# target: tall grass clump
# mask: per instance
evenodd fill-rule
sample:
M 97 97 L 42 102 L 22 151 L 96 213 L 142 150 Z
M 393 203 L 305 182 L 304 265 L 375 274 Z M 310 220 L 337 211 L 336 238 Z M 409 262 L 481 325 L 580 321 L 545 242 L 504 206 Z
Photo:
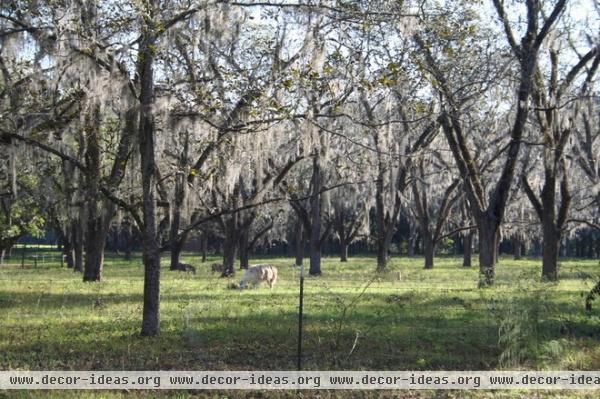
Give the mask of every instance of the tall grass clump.
M 518 280 L 516 287 L 511 288 L 491 300 L 488 305 L 490 312 L 497 322 L 498 342 L 500 353 L 498 359 L 499 366 L 504 369 L 539 368 L 548 360 L 558 358 L 564 350 L 564 339 L 552 339 L 560 327 L 552 318 L 556 310 L 551 297 L 551 283 L 540 282 L 530 278 L 523 278 Z

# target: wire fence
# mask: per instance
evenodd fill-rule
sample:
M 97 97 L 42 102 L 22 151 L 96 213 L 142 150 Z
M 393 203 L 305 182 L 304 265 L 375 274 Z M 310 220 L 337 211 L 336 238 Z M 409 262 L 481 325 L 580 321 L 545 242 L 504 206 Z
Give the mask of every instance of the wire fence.
M 65 256 L 59 253 L 52 253 L 41 251 L 42 252 L 24 253 L 3 259 L 3 265 L 10 266 L 8 265 L 18 266 L 22 268 L 53 267 L 60 265 L 61 267 L 65 265 Z

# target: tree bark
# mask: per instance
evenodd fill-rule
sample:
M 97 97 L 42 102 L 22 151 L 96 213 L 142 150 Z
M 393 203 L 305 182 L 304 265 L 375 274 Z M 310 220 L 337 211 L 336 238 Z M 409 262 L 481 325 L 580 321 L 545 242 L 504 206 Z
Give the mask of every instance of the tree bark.
M 321 203 L 322 197 L 320 192 L 322 188 L 322 172 L 319 163 L 319 156 L 316 154 L 313 159 L 313 168 L 312 185 L 313 191 L 310 200 L 311 223 L 311 227 L 309 243 L 310 261 L 309 274 L 314 276 L 317 275 L 321 275 L 321 232 L 322 222 Z
M 383 234 L 378 236 L 383 240 L 378 240 L 377 247 L 377 271 L 381 272 L 386 270 L 389 251 L 390 246 L 391 242 L 391 234 L 388 232 L 384 232 Z
M 412 231 L 413 229 L 411 228 L 411 233 L 410 231 L 409 237 L 407 241 L 407 256 L 410 257 L 414 257 L 415 253 L 415 246 L 418 235 L 416 231 Z
M 347 262 L 348 260 L 348 248 L 349 246 L 346 240 L 344 239 L 340 239 L 340 261 L 343 262 Z
M 19 234 L 19 237 L 15 237 L 9 238 L 3 242 L 0 243 L 0 266 L 3 266 L 5 259 L 10 259 L 10 253 L 13 247 L 16 242 L 21 236 Z
M 10 238 L 0 241 L 0 251 L 1 249 L 0 258 L 0 265 L 1 267 L 4 263 L 5 259 L 10 259 L 12 249 L 17 241 L 21 238 L 21 235 L 17 236 L 14 236 Z
M 71 230 L 74 260 L 74 266 L 73 270 L 76 272 L 83 272 L 83 234 L 80 220 L 76 219 L 72 221 L 72 226 Z
M 105 241 L 106 237 L 102 231 L 90 231 L 88 226 L 88 230 L 86 231 L 85 250 L 83 281 L 88 282 L 100 281 L 102 276 L 103 263 L 104 257 Z
M 181 253 L 182 251 L 188 236 L 188 231 L 180 237 L 171 241 L 170 246 L 170 270 L 180 270 L 178 266 L 180 262 Z
M 304 251 L 303 225 L 301 220 L 298 220 L 296 225 L 295 248 L 295 266 L 302 266 L 303 263 Z
M 514 259 L 516 260 L 520 260 L 522 257 L 522 246 L 521 241 L 518 237 L 514 237 L 513 240 L 513 249 Z
M 425 261 L 424 268 L 427 269 L 433 269 L 434 265 L 435 244 L 429 235 L 430 234 L 424 234 L 424 253 Z
M 150 16 L 146 20 L 143 27 L 138 58 L 138 72 L 140 84 L 140 100 L 139 147 L 141 159 L 143 222 L 142 230 L 144 274 L 144 293 L 141 336 L 155 336 L 160 334 L 160 251 L 157 234 L 156 205 L 156 167 L 155 156 L 156 152 L 155 143 L 155 123 L 152 111 L 154 92 L 153 67 L 155 55 L 156 37 L 155 39 L 153 22 L 156 0 L 150 0 L 148 7 Z
M 12 256 L 12 251 L 16 242 L 21 237 L 19 236 L 18 238 L 14 238 L 10 240 L 9 241 L 4 249 L 5 250 L 4 255 L 4 259 L 10 259 Z M 593 245 L 593 241 L 589 244 L 592 245 Z
M 368 212 L 358 207 L 349 207 L 342 204 L 335 204 L 333 208 L 333 217 L 331 223 L 331 227 L 334 229 L 339 240 L 340 260 L 342 262 L 348 262 L 348 250 L 350 245 L 355 239 L 362 225 L 363 212 Z
M 556 169 L 558 162 L 556 158 L 556 164 L 545 167 L 545 182 L 542 191 L 542 195 L 541 209 L 537 208 L 541 218 L 543 232 L 542 253 L 543 264 L 542 267 L 542 280 L 555 281 L 558 279 L 558 258 L 562 227 L 567 214 L 570 202 L 570 196 L 567 181 L 567 176 L 563 177 L 561 188 L 562 199 L 558 217 L 556 214 Z M 552 154 L 558 157 L 557 153 Z
M 470 231 L 464 236 L 463 243 L 463 267 L 471 267 L 472 265 L 472 247 L 473 233 L 474 232 Z
M 203 263 L 207 261 L 208 237 L 207 233 L 206 232 L 202 232 L 201 237 L 201 250 L 202 256 L 201 260 Z
M 378 177 L 376 184 L 376 226 L 377 248 L 377 271 L 385 271 L 387 264 L 387 254 L 389 250 L 389 245 L 391 238 L 387 228 L 387 224 L 385 212 L 384 193 L 383 194 L 384 186 L 384 171 L 382 166 L 380 165 Z
M 384 190 L 385 166 L 380 158 L 378 177 L 376 184 L 376 226 L 377 248 L 377 271 L 382 272 L 386 270 L 390 246 L 394 229 L 394 223 L 396 222 L 400 209 L 400 198 L 398 194 L 395 195 L 393 209 L 386 209 L 384 198 Z M 398 183 L 397 187 L 403 187 L 403 184 Z M 399 172 L 401 176 L 405 172 Z M 398 180 L 404 180 L 400 178 Z
M 483 218 L 478 225 L 479 247 L 480 280 L 479 285 L 482 286 L 489 286 L 493 285 L 495 274 L 495 268 L 497 260 L 498 232 L 498 228 L 495 223 L 491 223 L 487 220 Z
M 239 251 L 240 265 L 240 269 L 245 270 L 249 268 L 249 228 L 243 228 L 239 235 Z
M 132 248 L 132 244 L 131 235 L 130 233 L 126 239 L 125 244 L 124 255 L 124 259 L 128 261 L 131 260 Z
M 383 175 L 383 171 L 380 171 L 379 177 L 376 186 L 376 226 L 377 248 L 377 271 L 381 272 L 386 270 L 388 256 L 392 235 L 392 230 L 390 224 L 389 215 L 386 215 L 383 189 L 384 191 L 383 182 L 384 177 Z
M 169 235 L 171 251 L 171 257 L 170 270 L 177 270 L 180 262 L 180 254 L 187 238 L 187 233 L 184 234 L 185 237 L 178 237 L 182 218 L 181 212 L 187 195 L 187 176 L 183 173 L 178 173 L 176 176 L 174 201 Z M 179 163 L 179 169 L 185 169 L 188 163 L 187 156 L 189 143 L 187 134 L 184 140 L 184 147 L 180 156 Z
M 559 250 L 561 238 L 561 231 L 566 219 L 569 208 L 571 198 L 568 183 L 568 178 L 565 174 L 561 182 L 561 201 L 558 216 L 556 210 L 556 179 L 557 166 L 562 156 L 558 154 L 558 149 L 551 154 L 546 154 L 547 157 L 556 157 L 553 162 L 548 160 L 545 166 L 545 179 L 541 194 L 541 201 L 538 200 L 536 196 L 525 177 L 522 178 L 523 188 L 534 208 L 542 224 L 542 279 L 548 281 L 556 281 L 558 278 L 558 264 Z
M 74 268 L 73 247 L 71 241 L 68 237 L 63 243 L 63 248 L 62 253 L 64 257 L 66 262 L 67 268 L 72 269 Z
M 133 244 L 133 233 L 130 219 L 126 216 L 121 223 L 121 230 L 120 234 L 122 242 L 124 255 L 124 259 L 128 261 L 131 259 L 132 250 Z
M 542 252 L 542 280 L 555 281 L 558 279 L 558 254 L 560 239 L 560 235 L 553 220 L 549 218 L 542 222 L 543 233 Z
M 87 170 L 84 176 L 86 194 L 85 217 L 85 223 L 86 227 L 84 237 L 84 245 L 85 251 L 83 281 L 87 282 L 100 281 L 102 273 L 105 241 L 107 232 L 103 231 L 104 224 L 102 212 L 100 209 L 100 188 L 101 168 L 100 127 L 101 123 L 100 108 L 99 104 L 93 104 L 85 118 L 85 140 L 86 148 L 84 157 Z
M 237 233 L 237 214 L 230 215 L 225 223 L 225 236 L 223 246 L 223 268 L 222 277 L 227 277 L 235 274 L 234 266 L 239 243 L 239 237 Z

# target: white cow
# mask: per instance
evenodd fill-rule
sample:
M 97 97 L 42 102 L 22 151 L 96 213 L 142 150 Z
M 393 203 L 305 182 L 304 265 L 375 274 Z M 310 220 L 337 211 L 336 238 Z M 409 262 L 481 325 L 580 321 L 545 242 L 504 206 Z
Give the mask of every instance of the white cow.
M 246 271 L 240 283 L 240 289 L 243 289 L 250 285 L 255 289 L 260 283 L 264 281 L 268 283 L 271 290 L 277 280 L 278 274 L 277 268 L 271 265 L 265 264 L 260 264 L 249 267 Z

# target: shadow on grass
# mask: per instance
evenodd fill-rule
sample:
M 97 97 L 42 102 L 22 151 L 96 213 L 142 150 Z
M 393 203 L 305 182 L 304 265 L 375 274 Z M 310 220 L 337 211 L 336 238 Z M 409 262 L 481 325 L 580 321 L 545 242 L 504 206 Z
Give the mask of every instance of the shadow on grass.
M 33 292 L 12 292 L 6 293 L 0 293 L 0 309 L 8 309 L 13 307 L 28 306 L 26 307 L 47 309 L 56 308 L 69 308 L 86 306 L 99 307 L 103 307 L 112 304 L 127 302 L 131 303 L 135 302 L 140 303 L 142 297 L 138 294 L 119 294 L 111 293 L 107 294 L 89 293 L 55 293 Z
M 294 369 L 296 361 L 296 349 L 297 313 L 292 311 L 281 311 L 276 313 L 257 313 L 219 317 L 196 315 L 176 317 L 164 320 L 161 336 L 154 338 L 140 338 L 137 334 L 140 320 L 135 318 L 86 321 L 60 321 L 38 325 L 24 325 L 16 331 L 2 333 L 4 342 L 9 342 L 0 350 L 1 368 L 52 369 L 237 369 Z M 413 311 L 402 315 L 388 314 L 376 314 L 371 307 L 364 307 L 343 320 L 337 312 L 307 313 L 305 321 L 304 358 L 307 369 L 463 369 L 467 368 L 482 369 L 494 367 L 497 352 L 493 325 L 487 320 L 471 320 L 467 323 L 450 320 L 438 315 L 426 316 Z
M 26 319 L 19 327 L 5 328 L 0 334 L 0 367 L 7 369 L 139 369 L 293 369 L 296 361 L 297 312 L 275 305 L 267 310 L 252 308 L 252 303 L 240 303 L 221 316 L 204 315 L 201 309 L 171 310 L 163 320 L 161 337 L 143 339 L 137 335 L 140 323 L 139 314 L 123 315 L 104 314 L 102 319 L 79 321 L 51 319 L 40 324 L 29 324 Z M 491 369 L 498 366 L 498 320 L 464 306 L 463 299 L 450 302 L 437 299 L 421 305 L 408 303 L 403 309 L 389 303 L 382 309 L 383 294 L 377 301 L 359 305 L 344 318 L 338 306 L 307 306 L 305 315 L 304 356 L 306 367 L 312 369 L 442 369 L 450 370 Z M 566 323 L 548 319 L 541 322 L 541 343 L 566 337 L 600 338 L 597 318 L 572 318 Z M 91 294 L 65 294 L 70 303 L 88 303 L 95 297 Z M 118 300 L 137 301 L 138 295 L 115 295 Z

